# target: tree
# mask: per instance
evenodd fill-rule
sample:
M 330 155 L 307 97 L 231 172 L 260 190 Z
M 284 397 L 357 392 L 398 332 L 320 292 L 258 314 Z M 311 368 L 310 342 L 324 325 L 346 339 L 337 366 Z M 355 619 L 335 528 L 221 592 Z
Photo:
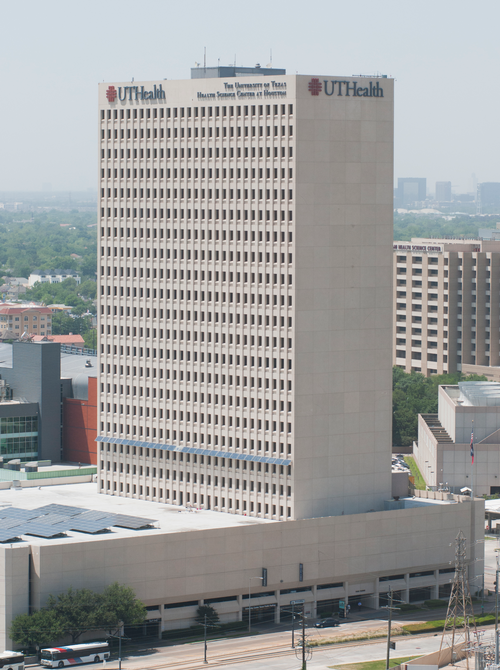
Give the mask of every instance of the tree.
M 219 617 L 217 612 L 213 606 L 207 604 L 198 607 L 196 616 L 195 621 L 200 624 L 205 624 L 205 615 L 207 625 L 215 626 L 219 621 Z
M 98 613 L 98 616 L 101 627 L 110 633 L 120 627 L 120 622 L 129 625 L 140 624 L 146 619 L 146 610 L 142 602 L 138 601 L 132 588 L 120 584 L 116 582 L 107 587 L 101 595 L 101 602 Z
M 65 636 L 70 636 L 74 645 L 82 634 L 91 631 L 105 630 L 110 634 L 118 629 L 121 622 L 125 624 L 140 624 L 145 620 L 146 610 L 143 604 L 136 599 L 133 589 L 119 584 L 115 582 L 107 587 L 101 595 L 85 588 L 76 590 L 70 588 L 65 592 L 56 596 L 50 595 L 46 607 L 30 615 L 24 614 L 18 616 L 13 620 L 10 631 L 11 638 L 22 647 L 48 646 Z
M 393 446 L 411 446 L 418 437 L 418 414 L 435 414 L 438 410 L 438 390 L 440 385 L 456 385 L 460 381 L 487 381 L 486 376 L 472 375 L 465 377 L 460 372 L 451 374 L 433 375 L 428 378 L 417 372 L 406 373 L 400 368 L 394 365 L 393 370 Z
M 84 345 L 86 348 L 96 350 L 97 348 L 97 331 L 94 327 L 88 330 L 85 330 L 82 334 L 84 341 Z
M 82 634 L 89 631 L 101 628 L 99 618 L 99 610 L 102 600 L 102 596 L 88 589 L 82 589 L 74 590 L 70 588 L 64 593 L 60 594 L 56 597 L 50 595 L 48 599 L 47 609 L 53 611 L 62 624 L 64 635 L 70 635 L 74 645 Z
M 82 316 L 73 318 L 61 310 L 53 315 L 52 320 L 52 334 L 57 335 L 67 334 L 71 333 L 76 334 L 82 334 L 89 329 L 90 321 L 90 317 L 86 317 Z
M 31 614 L 23 614 L 19 615 L 13 620 L 9 631 L 9 635 L 15 643 L 26 649 L 34 649 L 49 646 L 62 637 L 64 633 L 64 628 L 62 622 L 55 611 L 44 608 Z

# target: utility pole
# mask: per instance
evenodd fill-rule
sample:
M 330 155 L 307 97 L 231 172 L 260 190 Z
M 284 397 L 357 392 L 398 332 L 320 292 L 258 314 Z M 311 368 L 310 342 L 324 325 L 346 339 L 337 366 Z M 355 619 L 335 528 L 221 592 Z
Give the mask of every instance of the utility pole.
M 205 612 L 204 619 L 204 663 L 207 664 L 207 616 Z
M 499 574 L 499 549 L 496 549 L 496 568 L 495 591 L 495 664 L 498 665 L 499 657 L 499 648 L 498 625 L 498 598 L 499 590 L 498 586 Z
M 306 654 L 305 633 L 305 614 L 303 611 L 302 620 L 302 670 L 306 670 Z
M 121 670 L 121 653 L 122 635 L 122 631 L 123 623 L 124 622 L 120 621 L 119 636 L 119 653 L 118 666 L 118 670 Z
M 393 610 L 397 610 L 401 609 L 397 607 L 393 607 L 393 594 L 392 587 L 389 587 L 389 604 L 386 608 L 388 609 L 388 627 L 387 642 L 386 665 L 386 670 L 389 670 L 390 664 L 390 659 L 391 639 L 392 613 Z
M 294 648 L 295 647 L 294 642 L 294 624 L 295 616 L 294 611 L 295 601 L 292 601 L 292 643 L 292 648 Z

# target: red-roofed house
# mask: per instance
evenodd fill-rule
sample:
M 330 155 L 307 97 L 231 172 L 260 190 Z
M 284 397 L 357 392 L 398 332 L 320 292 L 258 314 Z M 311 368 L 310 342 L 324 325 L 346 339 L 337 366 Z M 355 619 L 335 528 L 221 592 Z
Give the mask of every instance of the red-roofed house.
M 84 340 L 82 336 L 78 334 L 73 334 L 71 333 L 67 335 L 52 335 L 48 338 L 50 341 L 60 343 L 61 345 L 72 346 L 83 348 L 84 346 Z

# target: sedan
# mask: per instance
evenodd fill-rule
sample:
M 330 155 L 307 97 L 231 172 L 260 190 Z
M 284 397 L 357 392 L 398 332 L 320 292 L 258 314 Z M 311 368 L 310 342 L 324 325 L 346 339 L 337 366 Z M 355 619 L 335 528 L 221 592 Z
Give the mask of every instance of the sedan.
M 328 618 L 326 618 L 321 620 L 315 624 L 315 627 L 319 628 L 332 627 L 336 627 L 340 625 L 340 620 L 336 618 L 332 617 Z

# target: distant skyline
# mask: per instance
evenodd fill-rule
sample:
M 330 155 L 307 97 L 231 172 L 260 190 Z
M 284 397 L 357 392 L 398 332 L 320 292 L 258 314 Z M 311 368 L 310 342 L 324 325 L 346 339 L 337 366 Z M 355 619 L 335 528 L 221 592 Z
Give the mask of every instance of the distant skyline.
M 497 36 L 500 11 L 498 0 L 453 1 L 352 0 L 344 3 L 313 0 L 306 5 L 293 0 L 285 5 L 257 0 L 250 4 L 223 0 L 208 4 L 199 0 L 177 5 L 159 0 L 112 0 L 75 3 L 60 0 L 1 2 L 3 32 L 0 47 L 0 79 L 3 101 L 0 113 L 0 191 L 17 191 L 68 190 L 97 189 L 97 82 L 164 79 L 187 79 L 196 62 L 202 63 L 207 48 L 207 65 L 230 64 L 252 66 L 259 62 L 264 68 L 272 58 L 273 66 L 286 68 L 288 74 L 349 75 L 383 73 L 396 79 L 395 140 L 395 177 L 426 177 L 429 191 L 433 190 L 436 181 L 451 181 L 456 192 L 471 192 L 474 172 L 477 182 L 500 181 L 498 117 L 500 90 L 493 75 L 500 51 Z

